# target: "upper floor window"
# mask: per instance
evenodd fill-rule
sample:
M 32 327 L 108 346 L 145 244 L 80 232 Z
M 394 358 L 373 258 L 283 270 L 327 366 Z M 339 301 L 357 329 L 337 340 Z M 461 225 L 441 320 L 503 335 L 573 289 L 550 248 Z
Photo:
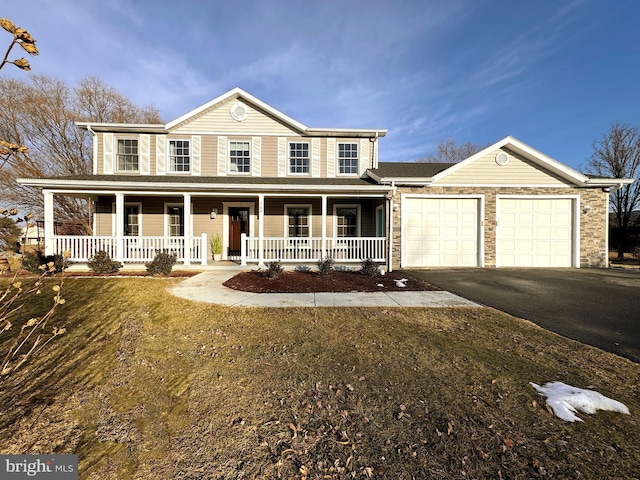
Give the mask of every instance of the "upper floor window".
M 289 173 L 309 173 L 309 143 L 290 143 L 289 166 L 290 164 Z
M 229 144 L 230 172 L 237 173 L 250 173 L 250 147 L 248 141 L 231 141 Z
M 117 139 L 117 167 L 119 171 L 139 171 L 139 156 L 138 139 Z
M 357 143 L 338 143 L 338 170 L 339 174 L 358 174 L 358 147 Z
M 169 140 L 169 172 L 190 172 L 190 145 L 188 140 Z

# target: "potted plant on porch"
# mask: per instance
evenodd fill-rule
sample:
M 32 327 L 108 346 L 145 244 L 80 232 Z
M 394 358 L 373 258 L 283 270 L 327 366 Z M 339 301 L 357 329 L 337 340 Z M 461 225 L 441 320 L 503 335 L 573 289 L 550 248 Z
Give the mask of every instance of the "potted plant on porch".
M 215 233 L 211 238 L 210 243 L 211 250 L 213 255 L 213 261 L 220 261 L 222 257 L 223 244 L 221 235 L 219 233 Z

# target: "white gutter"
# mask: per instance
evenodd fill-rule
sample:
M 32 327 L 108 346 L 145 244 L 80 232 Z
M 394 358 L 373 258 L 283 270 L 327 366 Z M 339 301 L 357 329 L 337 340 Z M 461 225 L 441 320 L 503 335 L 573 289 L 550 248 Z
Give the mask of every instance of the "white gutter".
M 621 189 L 623 186 L 631 184 L 634 181 L 632 180 L 628 182 L 622 182 L 615 185 L 606 187 L 602 189 L 604 192 L 610 194 L 615 192 Z

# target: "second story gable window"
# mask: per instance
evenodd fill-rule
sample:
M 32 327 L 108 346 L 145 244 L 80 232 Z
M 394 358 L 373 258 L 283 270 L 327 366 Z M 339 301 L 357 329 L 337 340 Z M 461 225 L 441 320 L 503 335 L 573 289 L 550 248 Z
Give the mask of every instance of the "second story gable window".
M 169 140 L 169 172 L 190 172 L 190 145 L 188 140 Z
M 338 143 L 338 174 L 358 174 L 358 147 L 357 143 Z
M 309 143 L 297 143 L 293 142 L 289 144 L 290 148 L 289 159 L 289 173 L 301 173 L 305 174 L 309 173 Z
M 117 139 L 117 167 L 118 171 L 139 171 L 139 148 L 137 139 Z
M 229 168 L 231 173 L 250 173 L 250 144 L 246 141 L 231 141 L 229 144 L 229 155 L 230 163 Z

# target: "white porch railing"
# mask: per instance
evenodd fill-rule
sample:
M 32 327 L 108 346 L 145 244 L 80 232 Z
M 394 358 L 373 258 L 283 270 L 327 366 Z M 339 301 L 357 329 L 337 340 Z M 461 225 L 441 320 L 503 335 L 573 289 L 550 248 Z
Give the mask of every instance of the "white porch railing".
M 156 236 L 134 237 L 129 236 L 121 238 L 106 236 L 53 236 L 54 253 L 70 252 L 70 261 L 86 262 L 97 252 L 102 250 L 107 252 L 112 259 L 128 263 L 143 263 L 152 261 L 158 251 L 166 251 L 170 253 L 176 253 L 178 262 L 188 264 L 192 262 L 207 264 L 207 237 L 205 233 L 199 237 L 166 237 Z M 188 252 L 188 256 L 184 255 Z
M 377 262 L 386 262 L 386 239 L 382 237 L 327 237 L 323 252 L 322 237 L 266 237 L 262 239 L 262 260 L 260 256 L 260 238 L 242 235 L 241 261 L 243 265 L 249 262 L 269 262 L 273 261 L 290 262 L 316 262 L 321 259 L 329 257 L 341 262 L 359 262 L 365 259 L 370 259 Z

